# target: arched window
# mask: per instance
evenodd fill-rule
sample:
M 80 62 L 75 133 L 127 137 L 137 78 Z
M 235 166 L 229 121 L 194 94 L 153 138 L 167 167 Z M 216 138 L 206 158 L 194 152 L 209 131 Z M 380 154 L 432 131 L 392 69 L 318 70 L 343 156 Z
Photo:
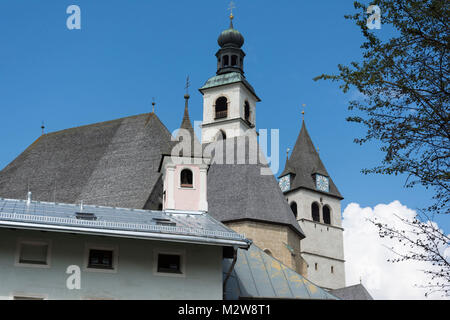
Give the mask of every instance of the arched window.
M 273 257 L 273 256 L 272 252 L 268 249 L 264 249 L 264 252 L 270 256 Z
M 323 217 L 324 223 L 330 225 L 331 223 L 331 211 L 329 206 L 327 205 L 326 204 L 323 208 Z
M 215 119 L 220 119 L 227 118 L 228 114 L 228 102 L 227 98 L 223 97 L 221 97 L 216 100 L 215 111 Z
M 193 188 L 193 175 L 192 171 L 188 169 L 184 169 L 181 173 L 181 187 L 186 188 Z
M 320 215 L 319 210 L 319 206 L 316 202 L 312 204 L 311 209 L 312 213 L 312 217 L 313 221 L 318 222 L 320 222 Z
M 233 66 L 237 66 L 238 57 L 235 55 L 234 54 L 231 58 L 231 65 Z
M 217 133 L 216 137 L 216 141 L 225 140 L 226 140 L 226 133 L 222 130 L 221 130 Z
M 225 55 L 224 57 L 223 55 L 223 65 L 224 67 L 229 66 L 229 56 Z
M 164 204 L 160 203 L 158 205 L 158 211 L 162 211 L 163 209 L 163 205 Z
M 248 101 L 246 101 L 244 107 L 244 112 L 245 120 L 250 123 L 250 106 Z
M 292 202 L 290 205 L 291 209 L 294 214 L 294 215 L 297 219 L 298 216 L 297 202 L 296 204 L 296 202 Z

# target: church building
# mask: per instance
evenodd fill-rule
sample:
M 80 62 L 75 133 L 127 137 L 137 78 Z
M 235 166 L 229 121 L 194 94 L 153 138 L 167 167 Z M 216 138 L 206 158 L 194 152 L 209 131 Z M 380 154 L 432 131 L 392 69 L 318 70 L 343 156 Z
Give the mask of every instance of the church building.
M 31 191 L 34 201 L 45 203 L 52 208 L 65 204 L 108 208 L 108 219 L 113 219 L 114 211 L 119 209 L 124 223 L 128 211 L 131 221 L 140 215 L 133 210 L 143 210 L 161 218 L 174 217 L 181 212 L 187 226 L 190 222 L 186 214 L 198 217 L 206 215 L 225 226 L 210 221 L 209 227 L 216 231 L 227 231 L 224 237 L 220 237 L 220 245 L 228 248 L 226 256 L 228 262 L 224 262 L 225 291 L 235 298 L 276 295 L 276 290 L 263 294 L 264 289 L 250 286 L 247 269 L 253 258 L 255 266 L 266 263 L 266 274 L 271 274 L 270 265 L 278 264 L 286 270 L 284 279 L 299 277 L 302 283 L 319 287 L 323 298 L 336 298 L 326 292 L 345 287 L 345 264 L 340 201 L 344 199 L 324 166 L 303 121 L 297 141 L 278 180 L 273 175 L 261 174 L 270 170 L 266 159 L 258 144 L 257 122 L 257 105 L 261 100 L 245 75 L 244 36 L 234 28 L 232 14 L 229 27 L 218 37 L 217 66 L 215 73 L 199 90 L 203 97 L 203 121 L 201 127 L 201 137 L 196 137 L 189 115 L 189 93 L 184 96 L 184 114 L 180 114 L 181 124 L 177 136 L 173 136 L 154 112 L 43 134 L 13 161 L 0 172 L 0 198 L 21 200 Z M 309 291 L 309 297 L 314 298 L 315 289 Z M 228 239 L 234 239 L 237 244 L 227 244 Z M 218 254 L 205 248 L 213 256 Z M 197 224 L 199 229 L 208 227 Z

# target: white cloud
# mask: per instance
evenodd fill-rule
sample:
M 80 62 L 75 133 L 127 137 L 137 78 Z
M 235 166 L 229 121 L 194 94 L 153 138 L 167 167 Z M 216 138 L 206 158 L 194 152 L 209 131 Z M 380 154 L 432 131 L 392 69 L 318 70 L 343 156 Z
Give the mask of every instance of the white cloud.
M 397 200 L 387 205 L 383 203 L 372 208 L 361 208 L 359 204 L 352 203 L 347 206 L 343 213 L 344 241 L 346 264 L 346 277 L 347 285 L 353 285 L 359 283 L 361 278 L 364 285 L 375 299 L 425 299 L 426 289 L 417 287 L 429 283 L 429 277 L 420 270 L 433 268 L 432 263 L 409 261 L 396 263 L 386 262 L 390 258 L 396 257 L 387 247 L 393 247 L 398 252 L 405 249 L 398 241 L 379 237 L 378 228 L 366 219 L 378 218 L 381 222 L 404 229 L 405 225 L 394 215 L 411 220 L 416 216 L 416 212 L 403 205 Z M 433 295 L 429 298 L 442 299 L 440 295 Z M 446 253 L 450 252 L 450 248 L 446 248 Z

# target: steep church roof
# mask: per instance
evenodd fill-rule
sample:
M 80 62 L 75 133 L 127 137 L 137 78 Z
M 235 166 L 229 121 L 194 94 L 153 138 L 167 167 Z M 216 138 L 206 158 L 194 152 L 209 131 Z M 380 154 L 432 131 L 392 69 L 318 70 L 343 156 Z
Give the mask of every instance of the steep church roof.
M 293 174 L 293 179 L 291 182 L 291 190 L 302 188 L 317 191 L 313 174 L 318 174 L 329 177 L 330 187 L 328 194 L 343 199 L 343 198 L 327 171 L 313 143 L 307 130 L 305 122 L 303 121 L 301 130 L 290 158 L 288 159 L 284 170 L 280 177 L 284 176 L 288 174 Z
M 209 213 L 214 217 L 224 222 L 247 220 L 273 223 L 290 226 L 302 239 L 305 235 L 300 227 L 289 205 L 281 191 L 275 178 L 270 169 L 264 156 L 256 142 L 246 136 L 243 136 L 213 143 L 205 147 L 215 149 L 208 175 L 208 197 Z M 223 152 L 222 157 L 217 154 L 222 148 Z
M 0 172 L 0 198 L 24 199 L 29 189 L 33 192 L 33 200 L 66 203 L 80 203 L 114 207 L 141 209 L 155 209 L 162 196 L 162 188 L 161 173 L 158 172 L 162 156 L 168 154 L 174 145 L 171 134 L 155 114 L 150 113 L 65 130 L 43 135 L 10 164 Z M 267 164 L 266 160 L 256 144 L 252 144 L 252 150 L 246 137 L 224 140 L 236 147 L 242 143 L 246 144 L 245 153 L 241 156 L 237 150 L 224 149 L 222 164 L 213 161 L 208 173 L 208 192 L 209 214 L 222 222 L 249 220 L 287 225 L 303 238 L 304 235 Z M 181 127 L 193 133 L 193 130 L 186 107 Z M 227 164 L 227 155 L 234 154 L 233 164 Z M 215 145 L 202 145 L 203 150 Z M 251 154 L 258 156 L 254 163 Z M 199 143 L 194 134 L 194 143 Z M 263 176 L 262 170 L 268 174 Z
M 170 133 L 155 114 L 150 113 L 65 130 L 43 135 L 10 164 L 0 172 L 0 198 L 24 199 L 29 189 L 33 192 L 33 198 L 42 201 L 56 202 L 93 204 L 114 207 L 133 208 L 144 209 L 151 192 L 161 179 L 158 167 L 162 150 L 168 149 L 171 137 Z

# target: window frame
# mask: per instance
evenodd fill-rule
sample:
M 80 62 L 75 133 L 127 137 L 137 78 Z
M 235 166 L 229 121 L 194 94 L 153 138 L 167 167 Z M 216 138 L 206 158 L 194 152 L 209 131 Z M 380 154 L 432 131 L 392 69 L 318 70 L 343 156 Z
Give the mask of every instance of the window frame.
M 330 206 L 326 204 L 322 207 L 322 211 L 323 223 L 328 226 L 331 226 L 332 224 L 332 211 Z M 329 209 L 328 210 L 329 216 L 329 222 L 328 224 L 325 220 L 325 208 Z
M 310 207 L 311 209 L 311 219 L 312 221 L 317 223 L 321 223 L 320 207 L 319 203 L 315 202 L 313 202 Z M 315 220 L 314 217 L 313 206 L 315 205 L 317 206 L 318 220 Z
M 221 95 L 215 99 L 214 104 L 214 119 L 215 121 L 219 120 L 225 120 L 229 118 L 229 112 L 230 100 L 227 96 Z M 225 108 L 227 108 L 223 111 L 217 111 L 218 100 L 222 99 L 226 100 L 226 104 Z
M 179 188 L 184 189 L 190 190 L 194 190 L 196 189 L 195 186 L 194 171 L 189 167 L 184 167 L 182 168 L 181 168 L 179 176 Z M 183 185 L 182 182 L 182 173 L 187 170 L 191 172 L 192 176 L 192 185 Z
M 155 249 L 153 253 L 153 275 L 157 276 L 166 277 L 185 278 L 187 273 L 186 270 L 186 251 L 184 250 L 173 250 Z M 165 255 L 175 255 L 180 256 L 180 269 L 181 273 L 175 273 L 159 272 L 158 269 L 159 256 L 160 254 Z
M 87 243 L 85 245 L 85 249 L 83 267 L 83 271 L 87 272 L 106 273 L 118 273 L 118 259 L 119 249 L 117 245 L 103 245 Z M 91 250 L 106 251 L 112 251 L 112 263 L 113 269 L 91 268 L 89 266 L 89 258 Z
M 51 259 L 52 245 L 52 241 L 48 239 L 20 238 L 17 241 L 14 266 L 19 267 L 33 268 L 37 268 L 46 269 L 51 268 Z M 21 246 L 24 243 L 34 245 L 47 245 L 47 251 L 46 264 L 42 264 L 24 263 L 20 262 Z

